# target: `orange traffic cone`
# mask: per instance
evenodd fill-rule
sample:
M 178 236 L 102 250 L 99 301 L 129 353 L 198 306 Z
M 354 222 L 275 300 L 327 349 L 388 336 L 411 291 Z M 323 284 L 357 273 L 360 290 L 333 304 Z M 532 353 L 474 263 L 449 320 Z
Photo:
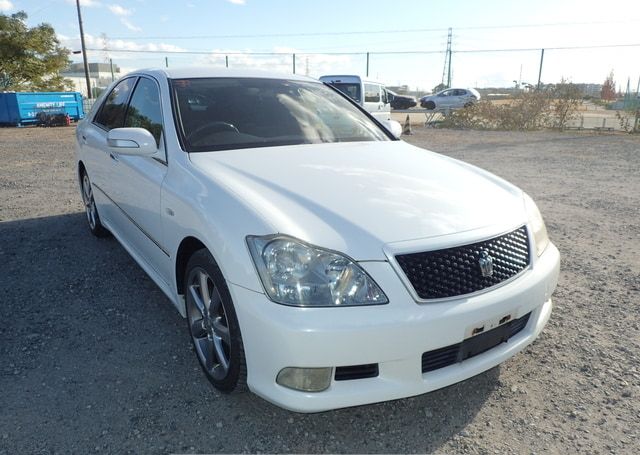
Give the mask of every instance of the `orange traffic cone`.
M 403 129 L 403 135 L 411 135 L 413 134 L 411 128 L 410 118 L 409 114 L 407 114 L 405 122 Z

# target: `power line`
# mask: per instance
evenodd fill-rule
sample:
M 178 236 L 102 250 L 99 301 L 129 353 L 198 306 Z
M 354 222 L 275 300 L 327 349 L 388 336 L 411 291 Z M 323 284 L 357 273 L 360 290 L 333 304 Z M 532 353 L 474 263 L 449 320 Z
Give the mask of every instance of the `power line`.
M 611 48 L 634 47 L 640 47 L 640 43 L 636 44 L 615 44 L 595 45 L 573 46 L 568 46 L 544 47 L 545 50 L 569 50 L 588 49 Z M 541 46 L 536 48 L 516 48 L 494 49 L 481 49 L 459 50 L 452 51 L 455 53 L 477 53 L 500 52 L 516 52 L 539 51 L 543 48 Z
M 289 56 L 294 52 L 228 52 L 196 50 L 158 50 L 126 49 L 88 48 L 89 51 L 104 51 L 124 53 L 174 54 L 207 55 L 247 55 L 270 56 Z M 573 46 L 544 47 L 545 50 L 567 50 L 590 49 L 635 47 L 640 47 L 640 43 L 634 44 L 616 44 Z M 535 48 L 512 48 L 478 49 L 452 50 L 451 53 L 480 53 L 503 52 L 517 52 L 540 51 L 542 47 Z M 447 52 L 442 50 L 411 50 L 409 51 L 369 51 L 369 54 L 376 55 L 399 55 L 422 54 L 442 54 Z M 348 52 L 302 52 L 296 51 L 295 53 L 299 55 L 364 55 L 368 51 Z
M 255 38 L 282 37 L 306 37 L 329 36 L 342 36 L 397 33 L 415 33 L 438 32 L 447 32 L 449 27 L 442 28 L 426 28 L 404 29 L 373 30 L 359 31 L 329 32 L 276 33 L 254 34 L 220 35 L 185 35 L 172 36 L 168 35 L 164 36 L 129 36 L 111 37 L 112 39 L 141 40 L 147 39 L 154 40 L 161 39 L 184 40 L 207 39 L 232 39 Z M 452 27 L 456 30 L 480 30 L 503 29 L 532 28 L 567 26 L 598 25 L 605 25 L 640 22 L 639 20 L 623 20 L 621 21 L 600 21 L 578 22 L 559 22 L 549 23 L 527 24 L 494 25 L 478 26 L 470 26 Z

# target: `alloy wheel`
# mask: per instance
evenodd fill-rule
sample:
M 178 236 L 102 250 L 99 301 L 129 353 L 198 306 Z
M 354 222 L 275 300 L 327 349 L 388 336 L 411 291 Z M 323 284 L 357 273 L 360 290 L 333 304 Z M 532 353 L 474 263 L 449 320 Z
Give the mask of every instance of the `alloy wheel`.
M 91 229 L 93 230 L 96 228 L 96 224 L 97 214 L 95 201 L 93 197 L 91 185 L 89 180 L 88 175 L 84 174 L 82 182 L 82 193 L 87 219 Z
M 191 271 L 188 281 L 187 309 L 191 335 L 199 358 L 207 373 L 217 380 L 223 380 L 229 372 L 231 338 L 225 311 L 219 291 L 206 271 L 200 267 L 196 267 Z

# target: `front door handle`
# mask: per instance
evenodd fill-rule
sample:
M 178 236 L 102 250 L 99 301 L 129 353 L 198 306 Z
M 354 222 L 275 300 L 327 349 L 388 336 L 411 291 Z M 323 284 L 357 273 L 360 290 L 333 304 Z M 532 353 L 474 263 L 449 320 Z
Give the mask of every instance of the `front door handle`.
M 119 161 L 118 157 L 111 152 L 110 151 L 109 155 L 112 160 L 117 162 L 118 161 Z

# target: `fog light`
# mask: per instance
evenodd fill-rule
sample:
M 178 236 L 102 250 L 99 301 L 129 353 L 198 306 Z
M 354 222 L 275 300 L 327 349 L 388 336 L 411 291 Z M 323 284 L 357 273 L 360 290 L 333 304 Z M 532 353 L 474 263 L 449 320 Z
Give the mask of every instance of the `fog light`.
M 307 392 L 319 392 L 328 388 L 330 384 L 333 369 L 329 367 L 325 368 L 302 368 L 288 367 L 281 370 L 277 376 L 276 382 L 284 387 Z

